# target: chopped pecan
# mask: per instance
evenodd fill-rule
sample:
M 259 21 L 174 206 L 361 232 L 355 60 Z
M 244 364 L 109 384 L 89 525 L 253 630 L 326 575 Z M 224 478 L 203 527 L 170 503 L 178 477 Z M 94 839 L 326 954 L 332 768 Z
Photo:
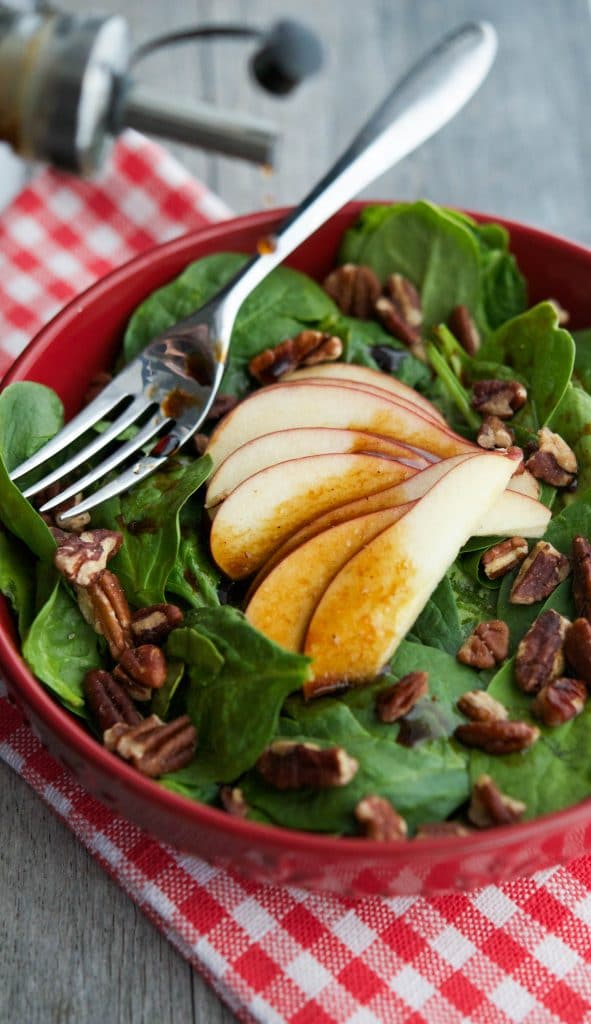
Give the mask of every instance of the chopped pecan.
M 528 542 L 522 537 L 512 537 L 495 545 L 486 551 L 482 557 L 481 562 L 483 570 L 488 579 L 494 580 L 501 577 L 518 566 L 528 555 Z
M 78 602 L 84 617 L 99 635 L 104 635 L 113 658 L 117 661 L 125 649 L 132 646 L 131 628 L 131 613 L 123 590 L 116 576 L 108 570 L 103 570 L 87 588 L 77 587 Z
M 502 419 L 511 418 L 525 403 L 527 399 L 527 391 L 521 383 L 515 380 L 486 379 L 477 381 L 473 384 L 472 393 L 472 405 L 479 413 L 493 415 Z
M 230 394 L 218 393 L 215 398 L 213 403 L 206 416 L 206 422 L 215 422 L 222 418 L 235 408 L 238 403 L 238 398 Z
M 544 427 L 538 433 L 538 449 L 526 460 L 526 468 L 538 479 L 558 488 L 567 487 L 572 484 L 576 476 L 578 469 L 576 457 L 573 451 L 559 435 Z
M 256 355 L 249 363 L 249 373 L 263 385 L 273 383 L 300 366 L 309 366 L 334 361 L 342 355 L 343 347 L 341 339 L 329 333 L 311 329 L 307 329 L 294 336 L 283 341 L 274 347 L 265 349 Z
M 180 626 L 183 620 L 183 614 L 180 608 L 174 604 L 160 603 L 141 608 L 132 615 L 131 626 L 131 631 L 136 644 L 162 644 L 171 631 Z
M 515 437 L 513 430 L 501 419 L 497 416 L 493 415 L 487 415 L 484 418 L 477 434 L 477 445 L 488 450 L 501 449 L 507 449 L 513 445 Z
M 193 758 L 197 742 L 196 731 L 188 716 L 184 715 L 168 723 L 164 723 L 155 715 L 151 715 L 138 725 L 132 726 L 117 724 L 104 733 L 104 742 L 106 747 L 134 765 L 142 774 L 155 778 L 167 773 L 174 772 L 187 765 Z
M 453 309 L 448 322 L 450 329 L 469 356 L 474 357 L 479 350 L 481 341 L 479 333 L 475 323 L 468 309 L 465 305 L 458 305 Z
M 85 695 L 89 706 L 96 719 L 102 733 L 117 723 L 132 725 L 138 724 L 143 718 L 135 707 L 128 693 L 115 681 L 110 673 L 104 670 L 93 669 L 86 673 L 83 686 Z
M 458 710 L 472 721 L 491 721 L 508 719 L 508 712 L 504 705 L 483 690 L 472 690 L 463 694 L 457 702 Z
M 491 620 L 479 624 L 461 646 L 457 654 L 458 660 L 462 663 L 478 669 L 485 669 L 494 667 L 507 656 L 509 641 L 509 631 L 506 623 L 500 620 Z
M 53 531 L 58 547 L 54 556 L 54 564 L 70 583 L 80 587 L 88 587 L 106 567 L 108 560 L 116 554 L 121 546 L 123 538 L 119 532 L 102 529 L 88 530 L 78 535 L 59 530 Z
M 513 824 L 521 820 L 526 810 L 526 805 L 521 801 L 514 799 L 500 791 L 490 776 L 483 774 L 474 783 L 471 800 L 467 814 L 470 822 L 478 828 L 487 828 L 502 825 Z
M 159 648 L 152 644 L 144 644 L 134 648 L 128 648 L 122 652 L 118 664 L 113 671 L 113 676 L 127 691 L 134 700 L 143 701 L 151 699 L 153 690 L 161 688 L 166 680 L 167 668 L 165 656 Z
M 536 693 L 545 685 L 562 674 L 564 667 L 564 646 L 566 633 L 570 623 L 554 610 L 550 609 L 540 614 L 520 641 L 515 658 L 515 676 L 518 687 L 525 693 Z
M 591 623 L 585 618 L 577 618 L 567 631 L 565 642 L 565 653 L 568 664 L 580 679 L 584 680 L 587 685 L 591 687 Z
M 472 830 L 457 821 L 442 821 L 438 822 L 427 822 L 418 826 L 414 839 L 423 839 L 447 837 L 459 837 L 468 835 Z
M 547 726 L 558 726 L 581 714 L 587 698 L 587 690 L 586 685 L 583 681 L 571 678 L 561 677 L 554 680 L 542 688 L 537 695 L 532 705 L 532 713 Z
M 575 605 L 578 616 L 591 620 L 591 543 L 585 538 L 579 535 L 574 538 L 572 543 L 573 595 Z
M 335 269 L 327 276 L 323 283 L 323 288 L 345 315 L 366 319 L 370 319 L 373 315 L 375 304 L 381 293 L 382 289 L 380 280 L 370 267 L 347 263 Z
M 380 296 L 375 305 L 375 312 L 377 317 L 388 332 L 408 347 L 415 356 L 423 361 L 426 359 L 424 347 L 419 331 L 415 328 L 410 326 L 403 317 L 394 303 L 385 296 Z
M 83 405 L 88 405 L 97 397 L 112 380 L 112 374 L 105 371 L 99 371 L 89 381 L 83 400 Z
M 545 541 L 538 541 L 522 564 L 510 592 L 509 599 L 511 603 L 529 605 L 548 597 L 560 583 L 566 579 L 570 572 L 570 561 L 549 543 Z
M 423 318 L 421 300 L 418 291 L 409 279 L 398 273 L 388 275 L 384 287 L 384 293 L 390 300 L 401 318 L 410 328 L 418 329 L 422 326 Z
M 428 693 L 428 673 L 416 671 L 405 675 L 397 682 L 380 691 L 376 698 L 376 709 L 379 719 L 385 723 L 394 723 L 407 714 L 418 701 Z
M 220 800 L 224 809 L 232 816 L 241 818 L 245 818 L 248 812 L 248 806 L 244 798 L 242 790 L 238 787 L 233 787 L 229 785 L 221 786 L 219 793 Z
M 372 840 L 382 841 L 404 840 L 407 835 L 407 826 L 405 821 L 398 813 L 389 801 L 377 795 L 370 795 L 359 801 L 355 807 L 354 814 L 356 819 L 359 824 L 362 835 Z
M 531 746 L 539 738 L 539 730 L 534 726 L 522 721 L 494 720 L 490 721 L 470 722 L 457 726 L 454 733 L 455 738 L 466 746 L 478 748 L 490 754 L 499 755 L 519 752 Z
M 314 744 L 283 740 L 279 740 L 272 743 L 258 759 L 256 767 L 261 776 L 270 784 L 279 789 L 293 789 L 305 786 L 320 789 L 347 785 L 358 771 L 358 762 L 349 756 L 342 747 L 334 747 L 322 749 Z

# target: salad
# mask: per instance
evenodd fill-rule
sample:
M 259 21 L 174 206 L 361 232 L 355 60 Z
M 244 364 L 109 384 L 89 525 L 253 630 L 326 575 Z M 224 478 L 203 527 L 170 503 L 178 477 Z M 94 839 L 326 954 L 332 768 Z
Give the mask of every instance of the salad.
M 294 829 L 395 840 L 502 825 L 562 809 L 591 795 L 591 702 L 591 408 L 591 331 L 568 332 L 568 314 L 551 299 L 529 308 L 526 287 L 504 229 L 425 202 L 368 206 L 343 237 L 336 267 L 323 284 L 281 266 L 247 298 L 237 318 L 222 390 L 202 434 L 161 472 L 94 510 L 91 521 L 42 517 L 7 475 L 62 428 L 63 410 L 57 394 L 34 382 L 13 383 L 0 394 L 0 590 L 12 606 L 26 664 L 46 688 L 112 751 L 170 790 L 252 820 Z M 129 361 L 156 335 L 207 301 L 248 257 L 218 252 L 199 260 L 141 304 L 127 325 L 120 360 Z

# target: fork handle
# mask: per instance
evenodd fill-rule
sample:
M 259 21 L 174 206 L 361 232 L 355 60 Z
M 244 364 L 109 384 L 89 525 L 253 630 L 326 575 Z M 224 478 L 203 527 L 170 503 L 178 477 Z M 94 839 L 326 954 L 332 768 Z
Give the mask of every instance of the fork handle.
M 486 76 L 495 57 L 497 42 L 495 30 L 486 22 L 468 23 L 446 37 L 417 62 L 388 94 L 342 155 L 292 213 L 282 222 L 272 239 L 273 251 L 254 255 L 221 292 L 224 298 L 220 328 L 221 358 L 225 359 L 236 314 L 248 294 L 303 241 L 356 194 L 436 132 L 460 110 L 478 88 Z

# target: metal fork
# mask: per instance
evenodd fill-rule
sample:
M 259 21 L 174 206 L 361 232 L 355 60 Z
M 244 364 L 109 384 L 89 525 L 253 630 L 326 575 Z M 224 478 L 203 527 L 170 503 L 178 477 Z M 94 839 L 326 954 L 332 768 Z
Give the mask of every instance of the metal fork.
M 120 445 L 80 479 L 40 506 L 45 513 L 94 485 L 138 453 L 135 463 L 60 516 L 65 521 L 128 489 L 156 470 L 193 435 L 205 418 L 221 383 L 236 314 L 246 297 L 291 252 L 349 199 L 431 136 L 460 110 L 484 80 L 496 54 L 496 33 L 488 23 L 472 23 L 452 33 L 416 63 L 387 96 L 338 161 L 278 228 L 270 245 L 263 246 L 216 296 L 194 314 L 162 333 L 48 443 L 11 473 L 16 481 L 60 453 L 98 423 L 115 414 L 105 431 L 95 434 L 86 446 L 22 492 L 28 498 L 53 485 L 102 451 L 131 426 L 139 427 L 133 438 Z M 158 437 L 148 454 L 138 454 Z

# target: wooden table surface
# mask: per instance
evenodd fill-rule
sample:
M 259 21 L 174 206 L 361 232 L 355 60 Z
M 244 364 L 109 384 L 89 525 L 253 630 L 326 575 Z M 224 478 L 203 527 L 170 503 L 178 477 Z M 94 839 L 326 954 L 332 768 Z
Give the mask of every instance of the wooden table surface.
M 320 175 L 409 62 L 446 31 L 468 19 L 487 17 L 498 29 L 500 45 L 496 66 L 478 95 L 452 125 L 373 186 L 370 193 L 380 198 L 428 199 L 517 218 L 591 244 L 591 128 L 587 111 L 591 89 L 591 18 L 587 0 L 317 0 L 176 0 L 166 5 L 157 0 L 71 0 L 63 5 L 75 11 L 100 9 L 127 14 L 137 41 L 188 23 L 234 21 L 265 25 L 282 16 L 299 17 L 316 30 L 326 42 L 328 58 L 324 72 L 288 99 L 273 101 L 252 85 L 246 73 L 248 48 L 236 43 L 207 44 L 153 57 L 141 73 L 145 81 L 168 89 L 173 75 L 175 92 L 259 114 L 280 124 L 284 139 L 275 174 L 270 178 L 248 165 L 175 146 L 175 153 L 237 212 L 297 200 Z M 235 1018 L 19 778 L 0 762 L 0 947 L 1 951 L 0 1020 L 16 1024 L 169 1024 L 226 1024 Z

